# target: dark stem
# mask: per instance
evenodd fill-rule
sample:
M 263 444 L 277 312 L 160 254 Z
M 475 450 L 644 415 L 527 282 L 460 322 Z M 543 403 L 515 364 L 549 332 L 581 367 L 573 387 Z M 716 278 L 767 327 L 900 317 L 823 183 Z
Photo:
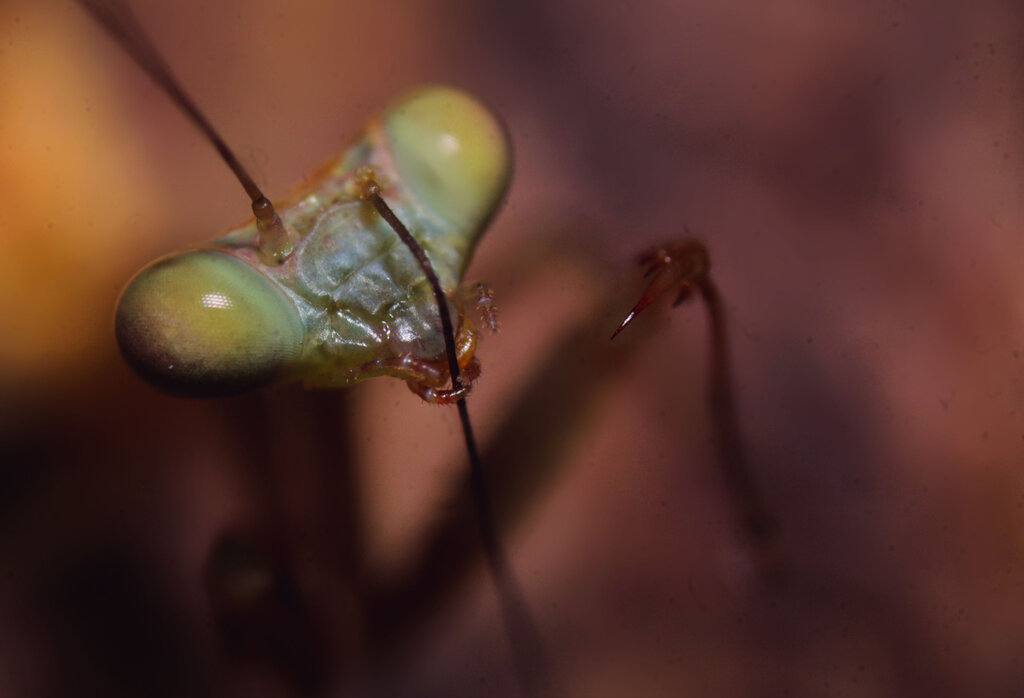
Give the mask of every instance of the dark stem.
M 504 627 L 517 664 L 517 670 L 524 692 L 530 696 L 539 696 L 543 685 L 547 683 L 550 667 L 538 632 L 522 593 L 509 565 L 500 537 L 465 399 L 459 398 L 457 405 L 470 464 L 470 486 L 475 503 L 485 556 L 497 591 Z M 430 261 L 423 249 L 377 191 L 369 191 L 366 197 L 412 253 L 428 280 L 438 306 L 453 389 L 461 385 L 453 325 L 446 297 Z

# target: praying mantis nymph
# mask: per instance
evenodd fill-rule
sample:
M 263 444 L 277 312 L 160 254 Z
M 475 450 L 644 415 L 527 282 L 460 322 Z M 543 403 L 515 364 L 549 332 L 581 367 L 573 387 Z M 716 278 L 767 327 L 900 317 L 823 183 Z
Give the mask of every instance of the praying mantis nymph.
M 116 310 L 115 333 L 124 359 L 145 379 L 168 392 L 189 395 L 227 395 L 277 382 L 300 381 L 310 387 L 340 387 L 383 374 L 401 378 L 425 400 L 457 405 L 469 462 L 469 485 L 476 507 L 485 556 L 495 583 L 524 690 L 537 696 L 548 666 L 529 611 L 506 560 L 487 490 L 464 395 L 480 371 L 475 358 L 476 332 L 465 308 L 475 303 L 492 329 L 497 329 L 489 292 L 479 289 L 475 301 L 460 281 L 478 240 L 504 196 L 511 172 L 511 147 L 501 119 L 471 97 L 451 87 L 429 86 L 412 91 L 369 122 L 349 150 L 327 164 L 275 208 L 175 78 L 128 8 L 115 0 L 78 0 L 205 135 L 237 177 L 251 200 L 255 220 L 207 244 L 157 260 L 135 275 L 122 293 Z
M 168 392 L 187 395 L 227 395 L 277 382 L 301 381 L 308 387 L 339 387 L 384 374 L 403 379 L 427 401 L 450 403 L 463 396 L 480 371 L 473 354 L 478 335 L 465 307 L 476 302 L 493 328 L 494 320 L 486 291 L 473 300 L 470 287 L 460 288 L 461 279 L 479 237 L 504 195 L 512 166 L 507 132 L 498 117 L 469 95 L 450 87 L 430 86 L 412 91 L 369 122 L 347 152 L 327 163 L 275 210 L 171 76 L 153 47 L 137 42 L 125 46 L 211 139 L 252 197 L 255 220 L 215 240 L 150 263 L 131 280 L 118 301 L 115 328 L 118 344 L 127 363 L 147 381 Z M 417 261 L 366 195 L 372 189 L 378 201 L 385 200 L 428 256 L 453 317 L 459 381 L 454 381 L 435 294 Z M 106 7 L 93 12 L 104 22 Z M 114 34 L 122 24 L 106 25 Z
M 175 393 L 223 395 L 278 381 L 301 381 L 309 387 L 339 387 L 381 374 L 400 377 L 427 399 L 446 401 L 451 393 L 439 390 L 449 379 L 436 303 L 417 263 L 389 226 L 362 197 L 362 180 L 373 177 L 388 202 L 428 254 L 459 322 L 457 338 L 459 365 L 470 378 L 474 377 L 476 332 L 463 306 L 469 294 L 457 292 L 460 280 L 482 230 L 505 190 L 509 172 L 509 148 L 501 122 L 476 101 L 453 88 L 433 86 L 416 90 L 387 109 L 342 156 L 326 164 L 312 180 L 279 207 L 280 225 L 263 227 L 258 219 L 201 247 L 158 260 L 138 273 L 121 295 L 116 314 L 116 335 L 124 358 L 143 378 Z

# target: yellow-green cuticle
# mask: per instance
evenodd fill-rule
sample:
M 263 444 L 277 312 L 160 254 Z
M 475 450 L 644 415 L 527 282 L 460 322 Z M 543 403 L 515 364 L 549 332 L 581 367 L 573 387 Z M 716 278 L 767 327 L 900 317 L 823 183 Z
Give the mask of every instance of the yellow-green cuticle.
M 163 258 L 144 268 L 131 280 L 118 301 L 115 326 L 116 338 L 124 358 L 143 378 L 167 392 L 186 395 L 222 395 L 236 393 L 271 382 L 284 374 L 302 353 L 304 331 L 302 321 L 292 301 L 262 273 L 233 256 L 214 250 L 196 250 Z
M 430 86 L 417 89 L 395 104 L 384 114 L 383 124 L 401 179 L 421 201 L 443 218 L 461 229 L 473 229 L 482 225 L 501 200 L 508 183 L 511 166 L 511 150 L 506 132 L 498 117 L 470 96 L 451 87 Z

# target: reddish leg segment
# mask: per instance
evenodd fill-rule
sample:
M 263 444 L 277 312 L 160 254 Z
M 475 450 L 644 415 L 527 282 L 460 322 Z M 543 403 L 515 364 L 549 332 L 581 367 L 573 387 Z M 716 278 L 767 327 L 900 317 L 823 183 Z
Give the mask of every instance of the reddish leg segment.
M 641 264 L 647 267 L 644 277 L 654 276 L 636 304 L 612 335 L 613 339 L 643 310 L 656 298 L 666 292 L 674 290 L 678 293 L 672 305 L 678 305 L 690 295 L 698 282 L 707 276 L 710 270 L 710 261 L 705 245 L 695 240 L 688 240 L 670 244 L 645 254 L 641 259 Z

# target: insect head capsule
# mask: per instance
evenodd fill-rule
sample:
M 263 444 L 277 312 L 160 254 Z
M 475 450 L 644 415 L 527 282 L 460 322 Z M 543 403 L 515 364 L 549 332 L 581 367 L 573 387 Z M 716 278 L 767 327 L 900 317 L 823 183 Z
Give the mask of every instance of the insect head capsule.
M 495 115 L 466 94 L 448 87 L 432 86 L 413 91 L 372 122 L 346 153 L 322 167 L 317 176 L 278 207 L 281 223 L 295 242 L 286 253 L 269 259 L 262 248 L 260 227 L 253 221 L 198 249 L 161 259 L 139 272 L 122 293 L 116 315 L 116 336 L 124 358 L 144 379 L 169 392 L 192 395 L 224 395 L 279 381 L 300 380 L 311 386 L 336 387 L 377 375 L 394 375 L 410 382 L 434 385 L 447 373 L 437 305 L 415 260 L 387 225 L 358 197 L 357 173 L 369 169 L 380 179 L 383 195 L 429 256 L 455 315 L 463 317 L 456 291 L 479 237 L 502 198 L 508 182 L 511 156 L 506 131 Z M 460 355 L 460 366 L 473 357 Z

